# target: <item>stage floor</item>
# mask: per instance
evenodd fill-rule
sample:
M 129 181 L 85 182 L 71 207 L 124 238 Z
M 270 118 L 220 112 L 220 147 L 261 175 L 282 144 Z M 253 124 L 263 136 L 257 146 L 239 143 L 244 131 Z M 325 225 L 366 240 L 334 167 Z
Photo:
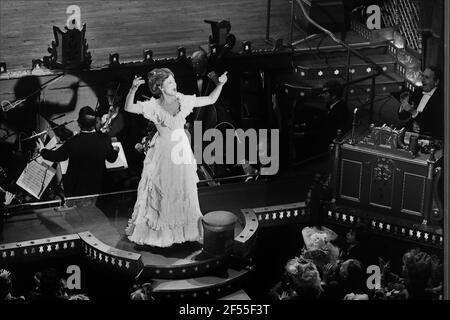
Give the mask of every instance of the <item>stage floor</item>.
M 6 243 L 26 241 L 89 231 L 101 241 L 110 246 L 119 249 L 141 254 L 144 265 L 162 265 L 166 266 L 184 264 L 195 262 L 208 258 L 202 254 L 202 243 L 192 242 L 176 244 L 168 248 L 156 248 L 148 246 L 139 246 L 129 241 L 124 232 L 128 220 L 131 216 L 136 196 L 135 192 L 125 195 L 117 194 L 97 199 L 96 203 L 88 200 L 85 204 L 66 208 L 53 208 L 39 209 L 19 214 L 12 215 L 6 218 L 3 230 L 3 238 L 0 243 Z M 321 160 L 300 168 L 294 168 L 274 177 L 243 183 L 236 183 L 211 187 L 200 187 L 198 191 L 201 209 L 204 214 L 216 210 L 226 210 L 237 214 L 242 209 L 284 204 L 305 200 L 306 193 L 316 172 L 323 172 L 325 162 Z M 240 223 L 236 223 L 235 234 L 239 233 L 243 227 Z

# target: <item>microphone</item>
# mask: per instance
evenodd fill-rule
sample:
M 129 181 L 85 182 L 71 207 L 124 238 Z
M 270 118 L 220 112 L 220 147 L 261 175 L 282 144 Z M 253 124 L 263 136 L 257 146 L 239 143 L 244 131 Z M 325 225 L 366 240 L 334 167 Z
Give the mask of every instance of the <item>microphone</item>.
M 357 123 L 357 116 L 358 108 L 355 108 L 353 112 L 352 132 L 351 135 L 351 143 L 352 145 L 356 144 L 355 134 Z

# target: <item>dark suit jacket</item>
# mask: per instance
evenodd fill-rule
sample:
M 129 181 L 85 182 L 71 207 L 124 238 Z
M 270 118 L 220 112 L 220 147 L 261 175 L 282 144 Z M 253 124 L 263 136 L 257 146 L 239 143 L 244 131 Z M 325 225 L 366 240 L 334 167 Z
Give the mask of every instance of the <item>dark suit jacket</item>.
M 328 107 L 328 110 L 325 129 L 327 134 L 328 143 L 331 143 L 334 138 L 336 138 L 338 128 L 342 131 L 343 135 L 351 129 L 351 114 L 348 110 L 346 103 L 341 100 L 335 104 L 331 110 Z
M 76 196 L 101 193 L 102 187 L 103 176 L 106 169 L 105 161 L 114 162 L 117 158 L 118 152 L 114 150 L 110 139 L 107 135 L 96 132 L 90 133 L 81 132 L 81 133 L 73 137 L 56 150 L 52 150 L 42 149 L 41 154 L 43 158 L 52 161 L 63 161 L 69 158 L 69 165 L 63 181 L 66 196 Z
M 398 113 L 399 120 L 408 120 L 405 126 L 408 131 L 412 131 L 413 124 L 416 120 L 420 127 L 420 134 L 429 135 L 437 139 L 443 139 L 444 133 L 444 115 L 443 96 L 441 88 L 438 87 L 427 103 L 423 111 L 413 119 L 410 113 L 404 110 Z M 410 102 L 417 108 L 423 95 L 421 90 L 417 90 L 411 95 Z

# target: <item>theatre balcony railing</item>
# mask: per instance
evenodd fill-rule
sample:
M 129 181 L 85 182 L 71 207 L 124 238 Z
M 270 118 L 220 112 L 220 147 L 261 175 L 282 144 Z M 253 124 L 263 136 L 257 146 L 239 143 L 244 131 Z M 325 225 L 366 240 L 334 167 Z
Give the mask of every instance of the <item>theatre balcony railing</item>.
M 370 95 L 370 123 L 372 123 L 374 106 L 376 87 L 376 78 L 381 75 L 382 75 L 393 81 L 397 81 L 381 67 L 371 59 L 368 57 L 363 55 L 343 41 L 339 39 L 329 30 L 320 25 L 312 19 L 305 8 L 302 0 L 293 0 L 292 6 L 295 3 L 301 10 L 304 16 L 310 24 L 318 29 L 331 38 L 335 42 L 345 48 L 347 52 L 347 58 L 345 71 L 345 82 L 344 86 L 346 90 L 346 100 L 348 100 L 349 88 L 352 85 L 356 85 L 361 82 L 371 79 L 371 86 L 366 90 Z M 372 73 L 361 78 L 350 81 L 352 71 L 350 67 L 351 63 L 351 56 L 352 54 L 364 61 L 372 68 Z

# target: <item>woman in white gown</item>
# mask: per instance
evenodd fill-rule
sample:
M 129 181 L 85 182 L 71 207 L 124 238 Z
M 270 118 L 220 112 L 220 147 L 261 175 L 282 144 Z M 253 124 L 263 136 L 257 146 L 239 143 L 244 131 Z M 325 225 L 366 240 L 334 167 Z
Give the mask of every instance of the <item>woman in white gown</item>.
M 148 74 L 148 86 L 154 97 L 147 101 L 134 103 L 135 90 L 146 81 L 136 76 L 125 101 L 125 110 L 132 113 L 141 114 L 146 118 L 155 123 L 158 131 L 150 142 L 151 146 L 146 155 L 133 213 L 126 230 L 129 240 L 141 245 L 149 245 L 159 247 L 168 247 L 175 243 L 200 240 L 202 236 L 201 214 L 197 190 L 197 165 L 187 136 L 184 130 L 185 119 L 192 111 L 194 107 L 201 107 L 215 103 L 219 96 L 223 86 L 227 80 L 226 71 L 219 79 L 219 83 L 209 96 L 197 97 L 193 95 L 184 95 L 178 92 L 173 73 L 168 68 L 152 69 Z

